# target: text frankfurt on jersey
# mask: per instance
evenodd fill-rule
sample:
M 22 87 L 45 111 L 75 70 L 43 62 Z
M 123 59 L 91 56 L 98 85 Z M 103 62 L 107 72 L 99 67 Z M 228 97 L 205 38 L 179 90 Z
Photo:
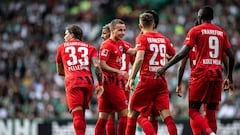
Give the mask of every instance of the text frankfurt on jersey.
M 201 31 L 203 36 L 205 34 L 211 35 L 214 35 L 223 36 L 223 32 L 218 30 L 207 29 L 202 29 Z
M 166 43 L 165 39 L 163 38 L 147 38 L 148 42 L 153 43 Z
M 221 65 L 221 63 L 222 65 L 221 60 L 217 59 L 203 59 L 203 64 L 208 64 Z
M 75 66 L 69 66 L 68 69 L 70 71 L 85 70 L 90 71 L 89 67 L 88 66 L 78 65 L 73 65 Z
M 65 48 L 67 46 L 83 46 L 87 47 L 88 45 L 84 43 L 80 42 L 65 42 L 64 44 Z

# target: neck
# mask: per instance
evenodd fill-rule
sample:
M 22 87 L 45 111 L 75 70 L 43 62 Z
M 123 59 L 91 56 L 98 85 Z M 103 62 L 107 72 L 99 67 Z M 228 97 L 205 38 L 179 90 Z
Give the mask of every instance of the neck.
M 142 29 L 143 34 L 144 33 L 149 32 L 156 32 L 156 30 L 151 28 L 144 28 L 146 29 Z
M 116 42 L 119 40 L 119 39 L 115 37 L 111 37 L 109 38 Z

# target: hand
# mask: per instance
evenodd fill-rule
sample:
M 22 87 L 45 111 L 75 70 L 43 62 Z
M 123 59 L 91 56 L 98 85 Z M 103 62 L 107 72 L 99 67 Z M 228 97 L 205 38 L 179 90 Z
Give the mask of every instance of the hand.
M 128 80 L 125 86 L 125 90 L 127 91 L 132 90 L 130 91 L 134 91 L 134 79 L 128 79 Z
M 165 71 L 166 70 L 162 67 L 158 69 L 157 70 L 157 71 L 155 75 L 155 78 L 157 78 L 161 76 Z
M 180 98 L 181 96 L 182 98 L 182 89 L 181 85 L 178 85 L 176 88 L 176 92 Z
M 103 86 L 99 86 L 97 83 L 96 88 L 96 89 L 95 93 L 98 99 L 99 98 L 102 96 L 102 95 L 104 91 L 104 90 Z
M 119 74 L 120 75 L 124 77 L 126 79 L 128 79 L 129 75 L 128 76 L 128 72 L 124 71 L 120 71 Z
M 233 91 L 234 87 L 233 86 L 233 82 L 231 81 L 228 80 L 230 79 L 225 79 L 223 85 L 224 92 L 225 91 L 229 91 L 229 95 L 232 96 L 233 95 Z

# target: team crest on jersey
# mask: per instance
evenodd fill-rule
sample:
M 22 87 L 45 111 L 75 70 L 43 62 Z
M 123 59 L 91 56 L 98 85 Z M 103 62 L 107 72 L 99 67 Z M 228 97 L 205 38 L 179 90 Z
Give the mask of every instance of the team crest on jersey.
M 107 56 L 109 51 L 107 49 L 103 49 L 101 52 L 101 56 Z
M 120 51 L 123 52 L 123 46 L 119 46 Z

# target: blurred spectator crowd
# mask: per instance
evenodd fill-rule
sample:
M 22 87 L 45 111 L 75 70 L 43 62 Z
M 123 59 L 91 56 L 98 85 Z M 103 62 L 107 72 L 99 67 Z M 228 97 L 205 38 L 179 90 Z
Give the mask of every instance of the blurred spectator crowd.
M 222 27 L 227 33 L 233 48 L 236 60 L 236 65 L 234 70 L 235 94 L 230 97 L 227 92 L 223 92 L 222 101 L 218 114 L 218 118 L 229 118 L 236 117 L 240 118 L 240 13 L 240 4 L 238 0 L 205 0 L 200 2 L 196 0 L 94 0 L 33 0 L 1 0 L 0 3 L 0 119 L 9 118 L 70 118 L 65 98 L 64 79 L 56 74 L 55 59 L 56 50 L 59 44 L 63 41 L 65 27 L 69 24 L 77 24 L 83 29 L 84 35 L 84 41 L 91 43 L 98 49 L 102 41 L 100 37 L 101 27 L 110 21 L 114 18 L 121 18 L 126 22 L 127 28 L 125 39 L 134 45 L 136 35 L 139 33 L 138 22 L 138 15 L 145 10 L 149 9 L 153 9 L 159 13 L 160 22 L 158 30 L 170 38 L 173 43 L 176 50 L 180 49 L 187 32 L 194 24 L 194 20 L 200 7 L 207 4 L 212 6 L 215 11 L 214 23 Z M 171 110 L 175 118 L 188 118 L 188 105 L 187 100 L 189 75 L 190 71 L 189 66 L 186 70 L 183 78 L 184 96 L 181 98 L 176 96 L 175 89 L 177 82 L 176 73 L 178 64 L 169 70 L 167 74 L 168 81 L 171 98 Z M 86 118 L 97 118 L 97 100 L 94 94 L 91 103 L 91 109 L 87 111 Z

